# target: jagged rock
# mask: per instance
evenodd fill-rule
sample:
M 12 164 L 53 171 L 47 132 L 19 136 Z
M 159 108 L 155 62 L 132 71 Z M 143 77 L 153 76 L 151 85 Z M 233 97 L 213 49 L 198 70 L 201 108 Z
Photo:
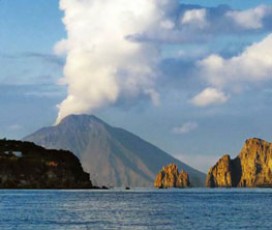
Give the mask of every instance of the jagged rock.
M 58 189 L 85 188 L 92 188 L 92 184 L 89 178 L 89 174 L 84 172 L 78 158 L 68 151 L 58 150 L 48 150 L 29 142 L 14 141 L 6 140 L 0 140 L 0 188 L 35 188 L 39 189 L 50 188 Z
M 164 167 L 163 168 L 158 174 L 156 177 L 154 184 L 155 187 L 158 188 L 181 188 L 188 187 L 190 186 L 189 177 L 188 173 L 183 170 L 179 173 L 177 166 L 174 164 L 169 164 L 168 166 Z
M 216 164 L 216 165 L 211 168 L 208 174 L 208 176 L 206 182 L 207 187 L 231 187 L 232 185 L 231 169 L 232 170 L 231 164 L 231 160 L 229 155 L 224 155 Z
M 228 155 L 226 155 L 219 160 L 216 165 L 212 167 L 209 171 L 206 181 L 206 186 L 209 187 L 272 187 L 272 144 L 263 140 L 255 138 L 247 139 L 239 155 L 232 161 Z

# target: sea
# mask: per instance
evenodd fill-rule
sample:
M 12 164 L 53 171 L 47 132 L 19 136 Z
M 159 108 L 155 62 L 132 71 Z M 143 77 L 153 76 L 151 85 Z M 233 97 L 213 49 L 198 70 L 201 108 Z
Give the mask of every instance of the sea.
M 196 230 L 203 229 L 220 229 L 224 230 L 247 229 L 272 229 L 272 189 L 190 189 L 174 190 L 133 189 L 129 190 L 121 189 L 113 189 L 110 190 L 0 190 L 0 229 L 41 230 L 46 229 L 51 230 L 104 229 L 159 230 L 192 229 Z

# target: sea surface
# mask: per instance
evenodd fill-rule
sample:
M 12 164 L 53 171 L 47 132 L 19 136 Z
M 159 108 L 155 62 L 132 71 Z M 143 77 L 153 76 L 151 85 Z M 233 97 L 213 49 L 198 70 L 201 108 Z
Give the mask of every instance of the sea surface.
M 60 230 L 95 229 L 129 229 L 133 230 L 156 229 L 160 230 L 191 229 L 229 229 L 233 230 L 238 229 L 272 229 L 272 189 L 196 189 L 174 190 L 147 190 L 137 189 L 128 191 L 119 189 L 119 190 L 100 191 L 86 190 L 0 190 L 0 229 L 18 229 L 23 230 L 31 229 L 40 230 L 47 229 L 52 230 L 56 229 Z

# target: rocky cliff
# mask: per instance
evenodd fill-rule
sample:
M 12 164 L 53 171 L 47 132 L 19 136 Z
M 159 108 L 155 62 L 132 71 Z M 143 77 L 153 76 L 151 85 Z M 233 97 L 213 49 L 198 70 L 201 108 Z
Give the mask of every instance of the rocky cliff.
M 84 172 L 77 157 L 70 152 L 61 150 L 48 150 L 29 142 L 0 140 L 0 188 L 37 188 L 41 189 L 48 188 L 64 189 L 77 188 L 91 188 L 92 186 L 91 182 L 89 179 L 89 174 Z
M 179 173 L 177 165 L 173 164 L 170 164 L 165 167 L 163 167 L 156 177 L 154 184 L 154 187 L 159 188 L 183 188 L 188 187 L 190 186 L 189 177 L 188 173 L 183 170 Z
M 272 144 L 263 140 L 255 138 L 247 139 L 240 153 L 236 158 L 232 160 L 228 155 L 223 156 L 209 171 L 206 181 L 206 186 L 209 187 L 272 187 Z

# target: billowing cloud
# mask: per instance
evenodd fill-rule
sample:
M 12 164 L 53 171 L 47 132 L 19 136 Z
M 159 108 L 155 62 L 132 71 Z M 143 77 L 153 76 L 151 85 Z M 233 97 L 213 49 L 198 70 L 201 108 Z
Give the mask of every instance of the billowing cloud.
M 142 93 L 150 96 L 155 105 L 159 103 L 159 97 L 153 86 L 155 76 L 154 69 L 158 55 L 156 47 L 152 44 L 140 43 L 129 38 L 131 35 L 143 33 L 160 24 L 165 28 L 172 28 L 171 21 L 167 21 L 164 10 L 168 10 L 172 5 L 169 0 L 137 0 L 133 1 L 121 0 L 117 0 L 113 1 L 109 0 L 87 0 L 83 1 L 71 0 L 60 0 L 60 6 L 65 14 L 63 21 L 65 25 L 68 35 L 67 39 L 61 41 L 55 46 L 56 53 L 63 53 L 67 56 L 64 71 L 64 81 L 68 87 L 68 93 L 67 97 L 59 106 L 59 113 L 57 121 L 70 114 L 77 114 L 90 112 L 98 108 L 117 101 L 120 95 L 127 95 L 134 96 Z
M 272 33 L 259 42 L 253 44 L 248 47 L 239 55 L 226 59 L 218 55 L 211 55 L 204 59 L 198 63 L 198 72 L 208 84 L 212 86 L 206 89 L 192 99 L 192 104 L 199 106 L 206 106 L 210 104 L 221 104 L 227 101 L 229 97 L 222 92 L 222 89 L 231 93 L 235 93 L 240 92 L 249 85 L 261 84 L 270 80 L 272 80 Z
M 185 134 L 190 132 L 198 128 L 198 124 L 195 122 L 190 122 L 192 121 L 188 122 L 187 122 L 181 125 L 182 126 L 174 127 L 172 130 L 173 133 L 178 134 Z
M 179 7 L 175 6 L 175 10 L 170 11 L 173 15 L 168 15 L 167 20 L 148 30 L 143 33 L 138 33 L 131 36 L 130 38 L 134 40 L 141 41 L 154 42 L 166 44 L 168 43 L 183 44 L 190 43 L 209 42 L 220 36 L 228 35 L 239 36 L 244 35 L 242 36 L 249 35 L 253 30 L 255 34 L 270 31 L 272 28 L 272 6 L 261 5 L 251 9 L 239 10 L 232 9 L 226 5 L 222 5 L 215 7 L 211 7 L 207 8 L 194 5 L 180 5 Z
M 226 17 L 227 16 L 234 20 L 234 22 L 238 24 L 240 26 L 247 29 L 259 29 L 263 27 L 263 20 L 266 15 L 271 14 L 271 8 L 267 6 L 263 5 L 262 5 L 255 8 L 243 11 L 230 11 L 226 13 Z
M 228 59 L 224 59 L 224 58 L 218 55 L 212 55 L 206 58 L 198 63 L 200 73 L 202 73 L 206 81 L 210 84 L 217 87 L 231 87 L 238 84 L 254 82 L 260 82 L 272 79 L 271 73 L 272 71 L 272 33 L 265 38 L 261 41 L 253 44 L 248 47 L 239 55 Z
M 224 92 L 221 91 L 215 88 L 212 88 L 210 87 L 203 90 L 203 91 L 194 97 L 191 101 L 195 106 L 203 107 L 211 105 L 216 105 L 225 103 L 229 98 L 229 96 L 225 95 Z
M 162 56 L 160 50 L 170 50 L 173 44 L 186 44 L 194 42 L 207 41 L 228 34 L 237 34 L 254 30 L 254 33 L 263 32 L 272 27 L 271 18 L 272 20 L 271 7 L 267 6 L 260 6 L 253 9 L 237 11 L 225 6 L 206 8 L 189 5 L 179 5 L 178 1 L 164 0 L 138 0 L 134 1 L 120 0 L 113 1 L 107 0 L 87 0 L 83 1 L 71 0 L 60 0 L 60 6 L 65 15 L 63 21 L 67 31 L 67 38 L 59 42 L 55 48 L 56 53 L 66 55 L 66 63 L 64 69 L 64 76 L 61 82 L 67 85 L 68 95 L 60 104 L 57 122 L 69 114 L 87 113 L 116 102 L 122 97 L 136 97 L 141 94 L 149 97 L 154 105 L 160 105 L 159 83 L 157 79 L 161 70 L 157 72 Z M 229 98 L 235 84 L 237 88 L 242 87 L 243 82 L 253 82 L 268 79 L 271 70 L 270 55 L 271 39 L 269 37 L 263 41 L 249 47 L 239 55 L 229 59 L 217 54 L 211 55 L 198 62 L 197 67 L 199 73 L 206 82 L 208 87 L 194 97 L 191 101 L 195 106 L 205 106 L 225 103 Z M 194 54 L 197 49 L 190 50 L 185 47 L 176 53 L 188 58 L 188 53 Z M 192 59 L 192 63 L 198 59 L 203 58 L 203 54 L 195 54 Z M 210 50 L 205 50 L 205 54 L 211 54 Z

